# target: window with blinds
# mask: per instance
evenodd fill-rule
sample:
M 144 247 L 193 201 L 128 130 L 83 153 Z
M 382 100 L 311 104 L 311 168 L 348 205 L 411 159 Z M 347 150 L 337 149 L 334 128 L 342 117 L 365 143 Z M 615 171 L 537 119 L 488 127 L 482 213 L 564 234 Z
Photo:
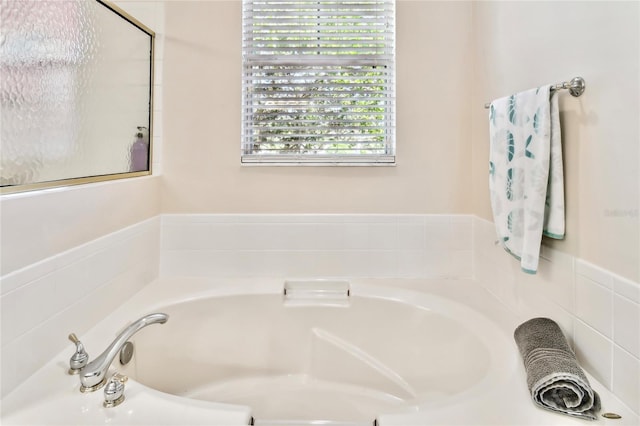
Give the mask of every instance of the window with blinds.
M 243 0 L 243 116 L 242 163 L 395 163 L 395 107 L 394 0 Z

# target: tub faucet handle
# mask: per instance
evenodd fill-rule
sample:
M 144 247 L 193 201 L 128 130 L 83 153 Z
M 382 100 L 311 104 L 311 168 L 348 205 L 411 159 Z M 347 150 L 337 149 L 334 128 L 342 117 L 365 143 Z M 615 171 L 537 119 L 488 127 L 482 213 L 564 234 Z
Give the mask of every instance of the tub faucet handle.
M 128 377 L 117 372 L 108 380 L 104 390 L 104 399 L 103 406 L 106 408 L 111 408 L 116 406 L 122 403 L 125 399 L 124 392 L 125 384 L 128 379 Z
M 78 374 L 81 369 L 88 363 L 89 356 L 87 352 L 85 351 L 84 346 L 74 333 L 71 333 L 68 337 L 70 341 L 76 345 L 76 349 L 75 353 L 71 357 L 69 362 L 70 366 L 68 372 L 70 374 Z

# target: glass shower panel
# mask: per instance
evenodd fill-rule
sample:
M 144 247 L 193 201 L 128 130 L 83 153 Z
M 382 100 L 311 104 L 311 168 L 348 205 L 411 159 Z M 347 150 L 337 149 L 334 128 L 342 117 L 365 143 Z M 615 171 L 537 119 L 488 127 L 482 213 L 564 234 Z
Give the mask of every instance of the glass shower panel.
M 29 189 L 75 183 L 74 179 L 95 180 L 149 174 L 150 146 L 153 33 L 118 9 L 104 2 L 95 0 L 0 0 L 0 99 L 1 103 L 0 180 L 3 189 Z

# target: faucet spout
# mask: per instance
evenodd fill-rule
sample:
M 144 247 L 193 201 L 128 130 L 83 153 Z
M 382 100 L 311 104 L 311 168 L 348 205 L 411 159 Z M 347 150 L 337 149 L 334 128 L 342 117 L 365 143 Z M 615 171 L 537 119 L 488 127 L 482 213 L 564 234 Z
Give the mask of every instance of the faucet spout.
M 97 358 L 90 362 L 80 371 L 81 392 L 90 392 L 101 388 L 106 383 L 106 375 L 113 360 L 130 338 L 141 329 L 149 325 L 158 323 L 163 324 L 169 319 L 168 315 L 163 313 L 155 313 L 144 316 L 131 324 L 124 330 L 120 334 Z

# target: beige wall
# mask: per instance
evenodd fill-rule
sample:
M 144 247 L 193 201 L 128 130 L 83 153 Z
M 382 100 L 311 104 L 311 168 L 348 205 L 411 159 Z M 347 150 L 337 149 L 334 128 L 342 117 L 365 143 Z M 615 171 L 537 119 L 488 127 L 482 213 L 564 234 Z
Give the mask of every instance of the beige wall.
M 492 99 L 546 83 L 555 83 L 579 75 L 585 78 L 588 88 L 581 98 L 573 98 L 565 91 L 560 97 L 564 152 L 567 235 L 566 240 L 547 244 L 634 280 L 640 282 L 640 219 L 638 215 L 640 181 L 639 162 L 639 19 L 639 2 L 476 2 L 473 6 L 475 68 L 472 114 L 472 154 L 473 211 L 480 216 L 491 219 L 487 180 L 488 150 L 488 135 L 487 113 L 482 104 Z
M 240 132 L 241 10 L 240 0 L 167 2 L 164 82 L 165 121 L 164 126 L 162 211 L 173 213 L 305 213 L 473 213 L 491 219 L 487 180 L 488 132 L 484 102 L 521 90 L 582 75 L 587 81 L 587 92 L 579 99 L 564 93 L 560 97 L 566 179 L 567 239 L 548 243 L 558 250 L 574 255 L 636 281 L 640 280 L 639 178 L 638 2 L 442 2 L 397 0 L 397 167 L 241 167 L 239 159 Z
M 241 1 L 166 2 L 166 31 L 164 85 L 163 212 L 197 212 L 365 213 L 470 213 L 472 204 L 468 196 L 470 182 L 469 134 L 471 74 L 471 3 L 399 1 L 397 5 L 397 167 L 253 167 L 240 165 L 241 103 Z

